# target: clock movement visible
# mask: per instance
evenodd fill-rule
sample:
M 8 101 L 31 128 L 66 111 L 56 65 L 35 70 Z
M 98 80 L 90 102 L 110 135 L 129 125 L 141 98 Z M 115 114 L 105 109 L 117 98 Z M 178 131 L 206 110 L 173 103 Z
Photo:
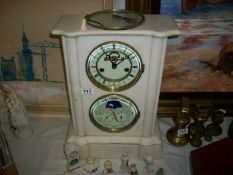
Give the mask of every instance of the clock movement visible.
M 84 160 L 91 156 L 98 158 L 121 158 L 122 153 L 127 152 L 128 157 L 133 158 L 144 158 L 148 156 L 153 159 L 157 159 L 161 157 L 162 145 L 157 114 L 158 103 L 168 36 L 177 35 L 180 33 L 172 17 L 156 15 L 143 15 L 132 12 L 114 10 L 116 11 L 100 11 L 86 16 L 78 15 L 74 15 L 62 16 L 58 22 L 52 33 L 61 36 L 63 49 L 69 99 L 72 121 L 65 144 L 65 152 L 70 164 L 78 162 L 77 160 Z
M 143 71 L 143 66 L 142 61 L 139 55 L 136 50 L 129 45 L 118 41 L 111 41 L 106 43 L 102 43 L 92 50 L 87 59 L 86 65 L 86 69 L 89 79 L 98 87 L 108 91 L 118 91 L 122 90 L 127 89 L 135 84 L 139 79 Z

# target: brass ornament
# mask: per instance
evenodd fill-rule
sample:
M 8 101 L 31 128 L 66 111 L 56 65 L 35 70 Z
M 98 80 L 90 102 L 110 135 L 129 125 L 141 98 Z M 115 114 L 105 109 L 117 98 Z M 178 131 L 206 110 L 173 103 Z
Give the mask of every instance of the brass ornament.
M 222 124 L 224 120 L 224 116 L 226 112 L 224 109 L 221 109 L 214 111 L 212 118 L 212 123 L 208 125 L 207 126 L 207 132 L 212 136 L 217 136 L 222 134 L 222 128 L 220 126 L 221 122 Z
M 189 99 L 187 98 L 182 98 L 182 102 L 181 107 L 177 115 L 173 118 L 175 123 L 175 126 L 169 129 L 167 132 L 166 136 L 168 141 L 173 145 L 178 146 L 182 146 L 187 144 L 188 142 L 189 144 L 190 137 L 187 131 L 186 125 L 187 127 L 187 125 L 190 121 L 191 116 L 190 115 Z
M 202 137 L 206 134 L 206 130 L 203 124 L 207 121 L 209 116 L 210 110 L 210 108 L 208 107 L 199 107 L 195 110 L 194 117 L 194 123 L 191 123 L 188 128 L 189 129 L 189 133 L 191 137 L 190 142 L 191 145 L 195 147 L 199 147 L 203 144 L 202 143 L 201 137 Z M 207 134 L 206 138 L 208 136 Z

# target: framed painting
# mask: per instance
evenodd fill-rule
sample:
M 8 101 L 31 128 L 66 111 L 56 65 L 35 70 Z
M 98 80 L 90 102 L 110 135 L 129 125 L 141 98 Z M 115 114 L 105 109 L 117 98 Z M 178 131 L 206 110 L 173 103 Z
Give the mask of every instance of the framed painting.
M 168 42 L 168 46 L 165 63 L 160 99 L 162 108 L 161 114 L 166 112 L 164 111 L 174 111 L 176 112 L 180 105 L 181 97 L 186 97 L 190 98 L 190 105 L 199 106 L 211 106 L 217 109 L 221 108 L 226 109 L 227 115 L 232 116 L 232 112 L 231 108 L 233 104 L 233 33 L 231 29 L 233 25 L 233 1 L 228 1 L 194 0 L 190 1 L 184 0 L 178 2 L 174 1 L 173 4 L 167 5 L 167 6 L 161 3 L 161 12 L 165 14 L 173 15 L 182 33 L 178 38 L 170 39 Z M 175 2 L 180 5 L 180 9 L 179 13 L 172 14 L 172 11 L 168 11 L 166 7 L 171 9 Z

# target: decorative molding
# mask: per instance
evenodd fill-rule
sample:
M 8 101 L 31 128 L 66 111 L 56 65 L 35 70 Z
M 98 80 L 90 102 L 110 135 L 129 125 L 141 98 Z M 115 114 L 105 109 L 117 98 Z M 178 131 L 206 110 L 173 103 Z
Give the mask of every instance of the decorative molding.
M 27 105 L 26 108 L 29 114 L 29 116 L 46 117 L 70 117 L 70 109 L 68 105 Z M 233 99 L 214 99 L 208 98 L 204 99 L 192 98 L 191 97 L 190 102 L 191 107 L 198 106 L 211 106 L 219 109 L 223 109 L 227 110 L 226 117 L 231 116 L 229 117 L 233 116 Z M 173 117 L 176 115 L 180 108 L 181 102 L 181 98 L 164 98 L 164 96 L 162 100 L 161 98 L 159 102 L 158 113 L 158 117 L 161 118 L 168 118 Z
M 208 107 L 216 109 L 222 109 L 226 110 L 226 117 L 232 117 L 233 115 L 233 94 L 231 93 L 160 93 L 160 98 L 158 110 L 158 115 L 160 118 L 167 117 L 173 117 L 177 114 L 179 110 L 181 105 L 181 101 L 182 97 L 186 97 L 190 99 L 190 106 L 191 108 L 204 107 Z
M 38 117 L 70 117 L 70 110 L 68 105 L 27 105 L 26 107 L 27 113 L 28 111 L 29 116 Z

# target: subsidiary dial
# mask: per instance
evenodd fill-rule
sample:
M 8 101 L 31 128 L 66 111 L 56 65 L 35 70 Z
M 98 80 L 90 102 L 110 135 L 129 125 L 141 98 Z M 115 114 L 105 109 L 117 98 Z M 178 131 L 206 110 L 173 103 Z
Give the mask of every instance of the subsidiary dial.
M 126 97 L 121 95 L 106 95 L 96 100 L 92 105 L 89 112 L 91 121 L 95 126 L 104 131 L 111 132 L 121 132 L 126 130 L 130 128 L 135 124 L 139 117 L 139 112 L 137 107 L 133 102 L 133 101 Z

